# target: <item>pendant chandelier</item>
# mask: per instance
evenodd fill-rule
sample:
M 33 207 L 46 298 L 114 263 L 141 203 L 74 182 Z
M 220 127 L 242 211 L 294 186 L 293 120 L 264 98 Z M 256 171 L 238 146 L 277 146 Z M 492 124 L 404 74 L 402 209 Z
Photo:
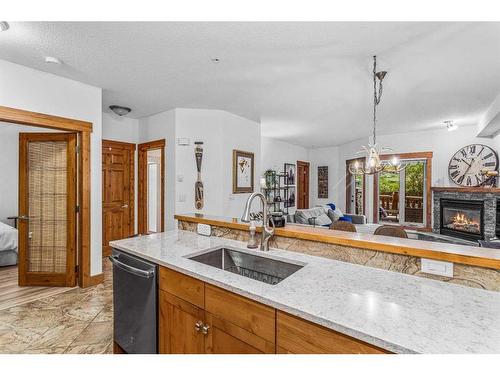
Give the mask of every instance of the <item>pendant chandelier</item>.
M 393 151 L 388 148 L 379 147 L 376 142 L 376 123 L 377 119 L 376 114 L 377 107 L 380 103 L 383 87 L 382 82 L 387 73 L 386 71 L 376 71 L 376 56 L 373 56 L 373 80 L 374 90 L 373 113 L 373 143 L 368 143 L 368 146 L 362 146 L 363 150 L 358 152 L 367 154 L 365 166 L 356 161 L 349 166 L 349 173 L 356 175 L 371 175 L 386 171 L 386 172 L 400 173 L 406 166 L 402 166 L 398 158 L 394 157 L 391 161 L 386 162 L 382 162 L 380 156 L 383 151 Z

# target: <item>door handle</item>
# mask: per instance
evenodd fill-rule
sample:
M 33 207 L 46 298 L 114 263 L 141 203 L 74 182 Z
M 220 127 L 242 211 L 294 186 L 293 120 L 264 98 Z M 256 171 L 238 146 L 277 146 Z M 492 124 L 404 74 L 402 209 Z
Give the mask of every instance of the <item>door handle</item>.
M 126 208 L 128 208 L 128 204 L 125 204 L 120 207 L 125 209 Z

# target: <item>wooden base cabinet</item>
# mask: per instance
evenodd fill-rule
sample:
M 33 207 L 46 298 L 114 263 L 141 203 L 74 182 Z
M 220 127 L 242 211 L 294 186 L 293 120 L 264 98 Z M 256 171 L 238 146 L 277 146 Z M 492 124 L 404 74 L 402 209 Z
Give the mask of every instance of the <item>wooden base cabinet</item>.
M 159 352 L 163 354 L 251 354 L 270 353 L 324 354 L 388 353 L 382 349 L 280 311 L 252 300 L 205 283 L 190 277 L 162 267 L 160 271 L 159 314 Z
M 160 280 L 159 305 L 159 353 L 164 354 L 246 354 L 275 353 L 275 310 L 263 305 L 213 286 L 205 285 L 200 286 L 200 281 L 170 270 L 162 270 Z M 206 305 L 202 309 L 199 305 Z M 175 280 L 175 284 L 170 283 Z

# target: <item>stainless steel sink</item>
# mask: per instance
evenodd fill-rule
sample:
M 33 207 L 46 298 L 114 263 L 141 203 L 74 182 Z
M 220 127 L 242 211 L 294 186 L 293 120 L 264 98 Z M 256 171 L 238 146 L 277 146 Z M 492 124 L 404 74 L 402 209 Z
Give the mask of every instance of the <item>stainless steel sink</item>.
M 277 284 L 303 267 L 305 265 L 301 265 L 259 256 L 239 251 L 225 247 L 219 247 L 202 254 L 189 257 L 189 259 L 214 267 L 243 276 L 273 285 Z

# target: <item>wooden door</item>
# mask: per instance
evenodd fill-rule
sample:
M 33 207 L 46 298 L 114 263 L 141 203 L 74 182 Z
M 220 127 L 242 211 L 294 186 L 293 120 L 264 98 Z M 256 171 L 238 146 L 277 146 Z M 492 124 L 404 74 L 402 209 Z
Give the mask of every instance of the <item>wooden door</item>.
M 103 257 L 111 255 L 110 241 L 126 238 L 134 234 L 134 159 L 135 145 L 127 143 L 104 140 L 102 142 L 102 178 L 103 184 L 102 201 L 103 249 Z
M 297 209 L 305 209 L 309 208 L 309 170 L 310 164 L 307 162 L 297 161 Z
M 205 337 L 205 353 L 210 354 L 252 354 L 275 353 L 275 348 L 274 343 L 269 342 L 258 336 L 228 321 L 215 316 L 205 311 L 205 323 L 206 327 L 204 331 Z
M 76 217 L 77 213 L 76 180 L 77 171 L 76 162 L 76 134 L 68 133 L 20 133 L 19 142 L 19 269 L 19 285 L 60 286 L 74 286 L 76 282 Z
M 159 303 L 159 354 L 204 354 L 204 335 L 201 330 L 204 320 L 204 310 L 189 303 L 167 292 L 160 290 L 159 295 L 160 302 Z

